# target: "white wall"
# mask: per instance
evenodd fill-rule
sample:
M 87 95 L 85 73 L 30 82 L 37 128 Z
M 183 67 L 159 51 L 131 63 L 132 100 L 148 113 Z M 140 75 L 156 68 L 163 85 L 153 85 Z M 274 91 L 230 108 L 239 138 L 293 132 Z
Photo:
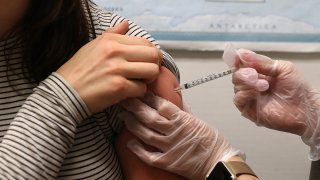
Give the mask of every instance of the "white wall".
M 309 175 L 310 166 L 310 162 L 307 158 L 308 148 L 301 140 L 298 136 L 258 127 L 247 119 L 243 118 L 232 103 L 233 93 L 233 87 L 231 81 L 231 75 L 188 90 L 183 91 L 183 95 L 192 108 L 193 113 L 210 124 L 211 126 L 216 127 L 230 140 L 234 147 L 238 148 L 245 152 L 247 156 L 247 161 L 259 176 L 263 180 L 307 180 Z M 167 50 L 174 57 L 181 72 L 181 83 L 212 73 L 225 70 L 227 67 L 221 59 L 222 52 L 173 51 Z M 292 54 L 270 53 L 263 53 L 276 59 L 284 59 L 292 61 L 300 68 L 307 80 L 320 90 L 320 54 Z

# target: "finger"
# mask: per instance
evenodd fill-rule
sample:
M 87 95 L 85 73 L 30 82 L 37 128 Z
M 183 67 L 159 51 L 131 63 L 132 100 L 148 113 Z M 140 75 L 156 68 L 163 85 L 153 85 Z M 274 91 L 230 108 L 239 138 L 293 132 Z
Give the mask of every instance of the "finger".
M 241 62 L 240 53 L 249 53 L 254 54 L 256 53 L 252 51 L 247 49 L 240 49 L 236 50 L 236 52 L 237 56 L 236 54 L 235 68 L 236 66 L 237 68 L 241 67 Z
M 246 49 L 240 48 L 242 49 L 238 49 L 237 52 L 239 54 L 244 53 L 257 54 L 255 52 L 248 49 Z
M 118 91 L 122 91 L 121 92 L 117 92 L 125 95 L 126 96 L 122 99 L 138 97 L 143 96 L 147 90 L 147 85 L 143 81 L 137 80 L 127 80 L 125 85 L 122 85 L 123 88 Z
M 129 25 L 128 20 L 125 20 L 121 22 L 120 23 L 113 27 L 108 28 L 105 32 L 106 33 L 112 33 L 125 35 L 129 29 Z
M 143 142 L 147 145 L 151 146 L 162 152 L 166 150 L 167 149 L 166 145 L 162 139 L 164 139 L 164 136 L 161 135 L 155 131 L 152 131 L 154 130 L 148 128 L 142 124 L 138 122 L 137 122 L 135 131 L 133 131 L 133 129 L 128 128 L 129 131 L 135 135 Z M 131 122 L 126 122 L 126 125 L 129 125 L 130 123 Z M 168 144 L 175 143 L 173 142 L 169 143 L 166 144 Z
M 129 98 L 125 100 L 120 102 L 120 105 L 126 110 L 130 112 L 136 116 L 139 121 L 145 124 L 150 124 L 149 120 L 150 121 L 153 121 L 154 119 L 155 118 L 159 116 L 159 115 L 156 110 L 155 110 L 149 106 L 138 99 L 136 98 Z
M 155 110 L 137 99 L 128 99 L 126 100 L 121 102 L 120 105 L 125 109 L 130 112 L 135 116 L 137 120 L 144 124 L 148 127 L 162 134 L 166 134 L 170 133 L 170 129 L 172 129 L 172 125 L 167 119 L 163 117 Z
M 258 79 L 258 80 L 255 85 L 255 89 L 261 92 L 265 91 L 269 89 L 269 82 L 267 80 L 263 79 Z
M 155 47 L 155 45 L 147 39 L 142 37 L 134 36 L 130 36 L 121 34 L 113 33 L 105 33 L 98 37 L 101 39 L 106 42 L 113 41 L 115 41 L 122 44 L 127 45 L 141 45 L 149 47 Z M 115 29 L 111 29 L 110 31 L 116 31 Z
M 146 62 L 153 63 L 159 65 L 161 64 L 163 58 L 163 54 L 162 53 L 159 49 L 155 47 L 151 47 L 139 44 L 139 43 L 129 45 L 127 44 L 122 44 L 118 42 L 116 41 L 118 40 L 113 40 L 109 41 L 103 42 L 101 46 L 107 57 L 119 57 L 124 59 L 130 62 Z
M 239 54 L 241 61 L 241 66 L 244 67 L 250 67 L 256 69 L 259 73 L 270 76 L 276 76 L 277 74 L 277 65 L 278 61 L 275 61 L 268 57 L 263 55 L 253 53 L 241 52 Z
M 134 45 L 136 46 L 123 46 L 119 51 L 127 61 L 134 62 L 147 62 L 156 64 L 159 66 L 161 63 L 163 59 L 163 55 L 161 51 L 158 48 L 154 47 L 149 47 L 138 45 Z
M 234 96 L 233 101 L 234 103 L 240 111 L 244 109 L 242 108 L 247 105 L 248 104 L 249 104 L 254 100 L 256 99 L 258 93 L 257 91 L 253 89 L 248 89 L 250 90 L 244 90 L 236 92 L 236 94 Z
M 170 120 L 175 117 L 173 116 L 178 112 L 182 110 L 174 104 L 167 100 L 155 95 L 151 93 L 146 93 L 142 100 L 144 102 L 150 106 L 158 111 L 160 115 L 161 115 L 166 118 L 170 121 Z
M 153 131 L 155 130 L 149 128 L 145 125 L 140 122 L 135 118 L 133 114 L 127 111 L 126 111 L 119 113 L 119 118 L 124 121 L 125 124 L 127 129 L 133 134 L 146 144 L 154 147 L 158 149 L 159 150 L 164 151 L 167 147 L 166 148 L 167 145 L 165 144 L 170 144 L 175 142 L 168 143 L 164 143 L 165 141 L 165 136 L 162 135 L 156 131 Z
M 237 67 L 237 62 L 239 61 L 238 59 L 237 50 L 230 44 L 228 44 L 225 48 L 224 52 L 222 56 L 222 58 L 227 65 L 231 68 Z
M 158 76 L 159 72 L 159 67 L 157 64 L 140 62 L 127 62 L 125 63 L 124 63 L 122 68 L 123 70 L 122 72 L 123 76 L 129 79 L 138 79 L 145 80 L 145 82 L 151 82 L 155 80 Z
M 130 150 L 135 154 L 143 161 L 149 165 L 151 166 L 155 166 L 155 163 L 154 163 L 159 157 L 163 153 L 157 152 L 151 152 L 147 151 L 141 143 L 136 140 L 133 140 L 129 142 L 128 145 L 127 145 Z
M 232 79 L 232 83 L 237 86 L 241 85 L 245 85 L 252 86 L 257 82 L 259 76 L 256 70 L 252 68 L 241 68 L 239 69 L 233 73 Z
M 235 86 L 235 89 L 239 90 L 243 90 L 254 89 L 261 91 L 266 91 L 269 87 L 268 77 L 264 75 L 258 74 L 255 69 L 249 68 L 240 68 L 240 69 L 236 71 L 233 75 L 232 81 Z

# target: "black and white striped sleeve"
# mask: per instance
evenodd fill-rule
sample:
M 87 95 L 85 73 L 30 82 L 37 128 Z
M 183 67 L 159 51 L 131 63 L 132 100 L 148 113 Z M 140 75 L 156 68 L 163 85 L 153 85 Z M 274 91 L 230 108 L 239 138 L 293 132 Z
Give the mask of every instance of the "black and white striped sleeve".
M 91 114 L 84 103 L 74 90 L 57 74 L 53 73 L 37 87 L 35 88 L 33 93 L 29 96 L 22 107 L 17 114 L 10 126 L 0 145 L 0 179 L 54 179 L 57 175 L 68 151 L 73 143 L 77 125 Z

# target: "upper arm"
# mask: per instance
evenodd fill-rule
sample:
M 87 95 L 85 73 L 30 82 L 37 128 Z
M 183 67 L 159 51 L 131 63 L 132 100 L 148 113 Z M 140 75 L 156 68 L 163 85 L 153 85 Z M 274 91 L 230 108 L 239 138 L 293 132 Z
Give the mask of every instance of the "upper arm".
M 181 108 L 182 108 L 182 97 L 181 92 L 175 92 L 174 89 L 179 86 L 179 83 L 177 79 L 172 72 L 165 67 L 162 66 L 160 69 L 160 73 L 157 79 L 150 84 L 148 86 L 148 90 L 154 93 L 154 94 L 170 101 L 174 104 Z
M 127 143 L 132 139 L 136 138 L 128 130 L 124 129 L 118 137 L 116 143 L 116 147 L 124 175 L 125 179 L 136 180 L 147 180 L 151 179 L 156 180 L 160 180 L 164 179 L 169 180 L 183 180 L 183 177 L 155 167 L 150 166 L 145 163 L 141 160 L 127 148 Z M 148 85 L 148 89 L 155 94 L 168 100 L 172 102 L 179 107 L 182 108 L 182 97 L 180 93 L 173 92 L 175 88 L 179 85 L 179 83 L 175 75 L 169 70 L 165 67 L 163 65 L 160 69 L 160 73 L 158 77 L 155 81 Z M 153 150 L 152 146 L 150 150 Z

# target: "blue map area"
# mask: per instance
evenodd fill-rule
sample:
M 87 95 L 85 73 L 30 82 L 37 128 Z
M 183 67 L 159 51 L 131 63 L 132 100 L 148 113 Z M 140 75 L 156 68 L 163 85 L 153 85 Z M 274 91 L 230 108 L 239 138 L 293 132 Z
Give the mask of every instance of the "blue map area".
M 99 5 L 110 11 L 112 11 L 129 19 L 141 26 L 153 35 L 157 40 L 202 41 L 256 41 L 279 42 L 320 42 L 320 8 L 320 0 L 308 0 L 304 1 L 294 0 L 201 0 L 163 0 L 159 1 L 153 0 L 93 0 Z

